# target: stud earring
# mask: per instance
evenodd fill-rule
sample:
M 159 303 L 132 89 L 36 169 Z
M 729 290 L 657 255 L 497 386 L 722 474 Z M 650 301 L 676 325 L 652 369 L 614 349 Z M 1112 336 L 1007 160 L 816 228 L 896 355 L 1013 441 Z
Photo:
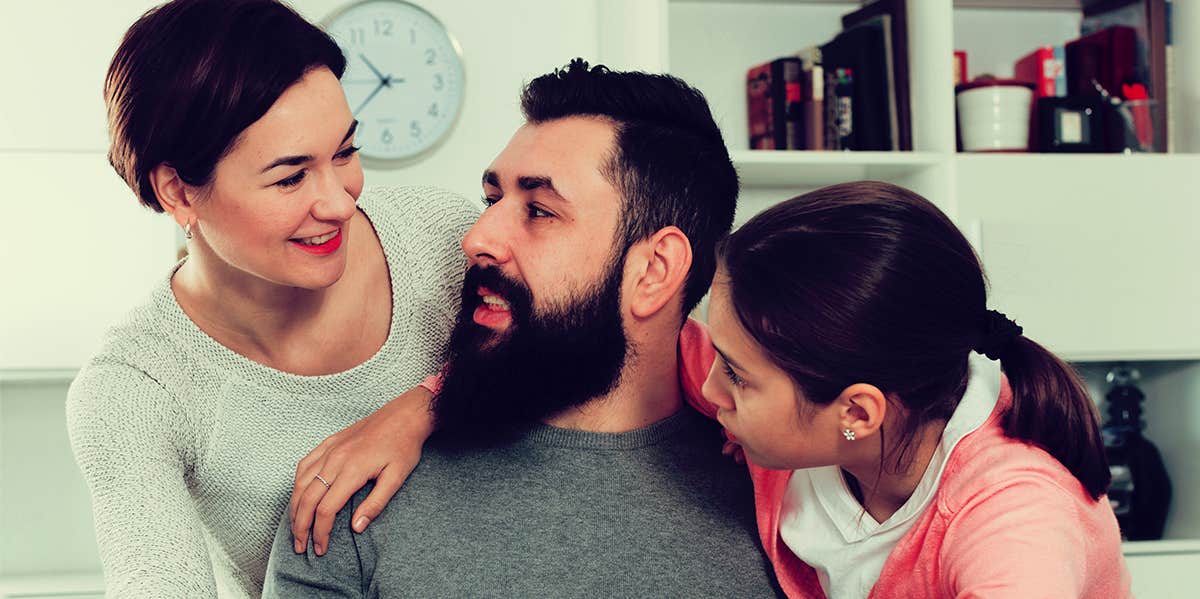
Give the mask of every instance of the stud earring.
M 842 431 L 842 433 L 846 440 L 851 441 L 855 440 L 856 435 L 854 431 L 847 428 Z
M 189 240 L 193 238 L 193 234 L 191 229 L 192 227 L 192 221 L 188 221 L 184 226 L 183 231 L 184 229 L 184 237 Z

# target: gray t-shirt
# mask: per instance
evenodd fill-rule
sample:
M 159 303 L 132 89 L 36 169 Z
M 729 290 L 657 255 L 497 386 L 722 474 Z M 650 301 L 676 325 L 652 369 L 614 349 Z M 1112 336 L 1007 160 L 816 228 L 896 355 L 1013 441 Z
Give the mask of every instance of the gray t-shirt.
M 487 451 L 453 452 L 431 443 L 416 470 L 376 521 L 361 536 L 350 529 L 350 517 L 372 487 L 361 490 L 336 518 L 327 555 L 295 554 L 286 514 L 276 534 L 263 597 L 476 597 L 480 596 L 627 597 L 759 597 L 779 594 L 757 538 L 751 484 L 745 469 L 720 453 L 722 438 L 716 425 L 687 408 L 670 417 L 642 429 L 620 434 L 598 433 L 541 426 L 515 443 Z

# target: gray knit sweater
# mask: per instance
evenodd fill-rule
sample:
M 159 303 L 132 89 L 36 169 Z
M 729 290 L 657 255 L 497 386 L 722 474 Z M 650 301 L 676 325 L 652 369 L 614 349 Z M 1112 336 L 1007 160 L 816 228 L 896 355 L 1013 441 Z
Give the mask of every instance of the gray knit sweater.
M 381 188 L 365 191 L 358 204 L 371 221 L 384 249 L 392 283 L 393 314 L 387 339 L 376 355 L 348 371 L 324 376 L 299 376 L 260 365 L 215 342 L 191 321 L 176 302 L 167 276 L 156 286 L 148 300 L 108 333 L 100 350 L 86 363 L 70 388 L 67 401 L 68 428 L 75 457 L 92 492 L 96 529 L 110 597 L 258 597 L 261 589 L 275 529 L 288 504 L 297 461 L 329 435 L 361 419 L 415 385 L 437 368 L 437 356 L 456 315 L 465 263 L 459 242 L 478 216 L 479 209 L 454 194 L 431 188 Z

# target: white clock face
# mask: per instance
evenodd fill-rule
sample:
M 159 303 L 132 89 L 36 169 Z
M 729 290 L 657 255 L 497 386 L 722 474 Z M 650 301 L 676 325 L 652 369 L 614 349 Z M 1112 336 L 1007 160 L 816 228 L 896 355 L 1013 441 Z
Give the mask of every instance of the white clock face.
M 440 22 L 425 10 L 402 0 L 368 0 L 350 6 L 332 16 L 325 28 L 343 50 L 348 64 L 341 81 L 350 107 L 359 124 L 355 138 L 368 165 L 393 166 L 409 161 L 434 147 L 448 135 L 462 106 L 464 91 L 464 70 L 458 46 Z

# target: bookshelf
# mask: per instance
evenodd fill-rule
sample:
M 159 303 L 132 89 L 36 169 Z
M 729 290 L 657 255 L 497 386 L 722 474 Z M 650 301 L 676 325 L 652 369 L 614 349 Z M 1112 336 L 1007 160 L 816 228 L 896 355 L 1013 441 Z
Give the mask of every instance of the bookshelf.
M 671 72 L 700 88 L 709 100 L 743 181 L 737 223 L 784 199 L 829 184 L 867 178 L 890 181 L 924 194 L 952 216 L 979 250 L 991 278 L 993 304 L 1020 319 L 1033 336 L 1078 365 L 1098 399 L 1104 394 L 1103 373 L 1116 361 L 1140 366 L 1147 397 L 1148 435 L 1162 451 L 1176 488 L 1165 540 L 1124 545 L 1138 597 L 1170 597 L 1200 582 L 1200 474 L 1191 462 L 1200 449 L 1200 283 L 1194 267 L 1200 239 L 1200 75 L 1200 2 L 1174 0 L 1174 87 L 1170 108 L 1176 115 L 1175 154 L 957 154 L 951 56 L 955 49 L 967 50 L 970 76 L 986 71 L 1009 77 L 1013 62 L 1036 47 L 1079 37 L 1081 0 L 908 0 L 908 24 L 913 152 L 748 151 L 744 74 L 750 67 L 831 39 L 841 28 L 840 17 L 862 3 L 854 0 L 607 0 L 600 4 L 600 61 L 615 67 Z
M 822 186 L 850 180 L 867 179 L 893 179 L 913 174 L 941 164 L 947 159 L 945 155 L 932 152 L 844 152 L 798 151 L 736 150 L 730 153 L 743 186 L 766 187 Z

